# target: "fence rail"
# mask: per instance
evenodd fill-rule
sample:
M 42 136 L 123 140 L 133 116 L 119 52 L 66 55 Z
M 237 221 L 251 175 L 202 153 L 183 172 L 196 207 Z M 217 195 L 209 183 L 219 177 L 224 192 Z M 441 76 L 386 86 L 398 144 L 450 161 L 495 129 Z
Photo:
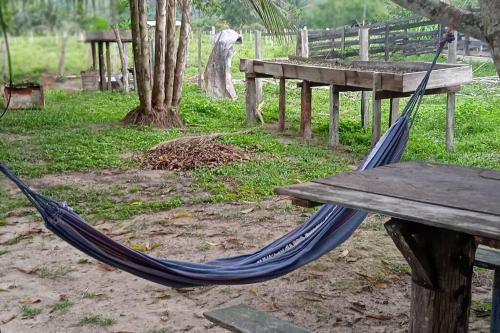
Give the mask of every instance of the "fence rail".
M 331 29 L 315 30 L 301 29 L 297 34 L 297 55 L 314 58 L 330 59 L 339 58 L 343 59 L 359 55 L 359 37 L 361 29 L 369 29 L 369 57 L 383 59 L 387 61 L 392 57 L 398 55 L 404 56 L 431 53 L 435 51 L 436 46 L 446 27 L 420 16 L 411 16 L 399 19 L 358 27 L 339 27 Z M 483 41 L 472 38 L 461 33 L 457 33 L 457 40 L 458 52 L 465 55 L 479 54 L 484 55 L 490 51 L 488 44 Z M 475 13 L 479 9 L 469 9 Z

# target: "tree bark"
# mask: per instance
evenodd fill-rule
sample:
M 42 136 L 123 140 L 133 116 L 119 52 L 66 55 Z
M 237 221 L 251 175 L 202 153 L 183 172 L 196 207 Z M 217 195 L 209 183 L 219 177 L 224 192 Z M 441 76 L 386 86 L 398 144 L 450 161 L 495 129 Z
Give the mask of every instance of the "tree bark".
M 187 60 L 187 51 L 189 40 L 189 36 L 191 24 L 190 16 L 192 7 L 192 0 L 182 0 L 181 6 L 182 10 L 182 18 L 180 31 L 179 42 L 177 52 L 176 66 L 174 74 L 173 92 L 172 99 L 172 108 L 177 109 L 179 105 L 181 97 L 182 92 L 183 78 Z
M 166 34 L 166 53 L 165 76 L 165 98 L 164 102 L 167 110 L 171 108 L 172 102 L 173 92 L 174 78 L 176 63 L 176 49 L 175 45 L 176 23 L 176 0 L 168 0 L 168 8 Z
M 65 67 L 66 51 L 67 47 L 68 35 L 67 31 L 64 31 L 62 37 L 61 51 L 59 65 L 59 70 L 58 72 L 60 77 L 64 77 Z
M 422 15 L 438 23 L 450 25 L 458 31 L 478 39 L 485 40 L 489 43 L 492 51 L 492 56 L 496 67 L 497 73 L 500 77 L 500 22 L 497 17 L 500 17 L 500 1 L 496 0 L 480 0 L 481 15 L 466 11 L 437 0 L 391 0 L 395 3 L 410 10 L 415 13 Z
M 119 31 L 116 25 L 113 25 L 113 31 L 114 31 L 117 42 L 121 63 L 121 67 L 123 86 L 124 91 L 127 92 L 129 91 L 128 74 L 128 62 L 126 56 L 126 55 Z
M 166 16 L 167 0 L 157 0 L 156 13 L 155 43 L 155 59 L 154 74 L 153 91 L 152 95 L 153 99 L 152 103 L 154 108 L 163 108 L 165 96 L 165 42 Z

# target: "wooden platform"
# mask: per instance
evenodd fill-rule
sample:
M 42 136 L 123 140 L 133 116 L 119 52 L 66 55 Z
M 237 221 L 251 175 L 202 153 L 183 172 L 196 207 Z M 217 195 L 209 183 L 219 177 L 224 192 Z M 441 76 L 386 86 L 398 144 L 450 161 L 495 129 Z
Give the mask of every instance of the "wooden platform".
M 246 100 L 247 121 L 254 122 L 256 113 L 257 103 L 255 81 L 258 78 L 272 77 L 280 80 L 280 115 L 279 130 L 285 130 L 285 80 L 302 80 L 301 109 L 301 120 L 300 133 L 305 140 L 312 139 L 311 119 L 312 87 L 321 86 L 330 86 L 330 128 L 329 145 L 334 146 L 339 143 L 338 125 L 340 114 L 340 92 L 351 91 L 372 91 L 372 146 L 378 141 L 382 132 L 381 125 L 382 114 L 381 99 L 391 99 L 389 124 L 395 123 L 399 114 L 399 98 L 411 95 L 417 88 L 429 67 L 429 63 L 405 62 L 358 61 L 326 60 L 318 60 L 296 57 L 291 57 L 284 59 L 256 60 L 240 59 L 240 70 L 245 72 L 247 85 Z M 455 106 L 455 92 L 459 90 L 461 85 L 472 81 L 472 70 L 470 65 L 454 64 L 437 64 L 430 77 L 426 94 L 448 93 L 448 108 L 447 138 L 452 137 L 453 127 L 453 117 Z M 365 93 L 362 102 L 362 126 L 367 126 L 369 122 L 367 97 Z M 451 147 L 452 143 L 447 142 L 447 146 Z
M 332 203 L 358 209 L 364 209 L 437 227 L 441 227 L 474 235 L 484 237 L 483 244 L 500 248 L 500 171 L 477 168 L 467 168 L 449 165 L 420 162 L 405 162 L 363 171 L 358 171 L 276 189 L 276 193 L 316 203 Z
M 219 309 L 204 313 L 205 317 L 216 324 L 233 332 L 240 333 L 309 333 L 309 331 L 303 328 L 270 315 L 267 313 L 243 304 L 232 306 L 227 308 Z
M 468 331 L 468 317 L 470 312 L 473 263 L 495 270 L 492 304 L 492 333 L 500 332 L 500 276 L 498 268 L 498 251 L 481 247 L 476 253 L 477 243 L 500 249 L 500 171 L 421 162 L 404 162 L 363 171 L 359 171 L 277 189 L 277 193 L 293 196 L 301 200 L 336 204 L 365 211 L 382 213 L 392 218 L 385 224 L 385 228 L 399 250 L 406 259 L 412 270 L 409 333 L 430 332 L 455 333 Z

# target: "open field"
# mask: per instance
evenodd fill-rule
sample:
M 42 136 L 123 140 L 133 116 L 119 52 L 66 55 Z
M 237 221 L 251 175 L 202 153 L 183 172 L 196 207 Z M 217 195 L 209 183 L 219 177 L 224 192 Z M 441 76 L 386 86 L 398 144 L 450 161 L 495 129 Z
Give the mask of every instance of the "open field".
M 264 126 L 256 126 L 248 132 L 244 120 L 244 85 L 237 84 L 238 101 L 211 101 L 191 83 L 185 86 L 181 111 L 186 129 L 165 131 L 121 125 L 118 121 L 137 104 L 136 94 L 48 91 L 45 110 L 11 111 L 0 121 L 0 159 L 36 188 L 58 200 L 67 202 L 100 230 L 127 245 L 157 256 L 197 261 L 256 250 L 303 222 L 314 210 L 293 207 L 288 199 L 273 195 L 273 187 L 301 182 L 354 169 L 369 151 L 370 131 L 359 125 L 359 94 L 343 94 L 341 98 L 340 147 L 332 150 L 325 146 L 328 129 L 328 90 L 316 89 L 313 93 L 313 144 L 303 144 L 298 137 L 300 90 L 292 84 L 287 87 L 287 132 L 275 132 L 278 109 L 278 86 L 270 79 L 265 85 Z M 345 244 L 317 261 L 289 275 L 266 283 L 243 286 L 224 286 L 176 290 L 153 284 L 100 264 L 80 253 L 48 232 L 27 202 L 5 179 L 0 179 L 0 264 L 0 326 L 1 332 L 222 332 L 202 317 L 202 311 L 245 302 L 318 332 L 388 332 L 403 332 L 408 324 L 410 270 L 382 227 L 386 217 L 373 214 Z M 500 85 L 473 83 L 464 87 L 457 95 L 455 152 L 445 150 L 445 96 L 429 96 L 424 98 L 404 159 L 433 161 L 500 169 Z M 250 150 L 254 159 L 211 168 L 201 167 L 191 171 L 168 171 L 146 170 L 134 159 L 147 149 L 165 140 L 182 136 L 215 132 L 225 134 L 218 140 Z M 474 275 L 471 332 L 488 332 L 492 273 L 478 268 Z M 12 43 L 16 78 L 22 79 L 51 67 L 57 48 L 43 50 L 52 56 L 34 58 L 26 45 L 16 39 Z M 88 67 L 87 50 L 74 41 L 75 51 L 68 57 L 68 73 Z M 188 77 L 196 74 L 195 43 L 191 43 Z M 269 45 L 263 50 L 267 58 L 285 55 L 286 50 Z M 252 57 L 251 44 L 236 47 L 241 57 Z M 482 66 L 476 74 L 494 75 L 494 68 Z M 384 104 L 384 125 L 386 129 L 388 105 Z

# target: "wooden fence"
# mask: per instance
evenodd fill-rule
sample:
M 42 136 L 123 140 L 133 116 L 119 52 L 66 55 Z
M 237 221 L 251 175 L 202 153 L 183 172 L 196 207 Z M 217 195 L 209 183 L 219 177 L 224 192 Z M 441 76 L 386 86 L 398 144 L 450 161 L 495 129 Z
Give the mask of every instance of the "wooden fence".
M 360 55 L 360 34 L 362 29 L 368 29 L 369 35 L 369 58 L 383 59 L 387 61 L 394 56 L 403 56 L 434 53 L 439 39 L 445 31 L 446 27 L 435 23 L 428 19 L 418 16 L 412 16 L 395 20 L 359 27 L 343 27 L 320 30 L 313 30 L 301 29 L 297 35 L 297 55 L 306 57 L 328 59 L 343 59 Z M 488 55 L 490 46 L 486 43 L 459 33 L 457 37 L 457 47 L 459 53 L 467 55 Z

